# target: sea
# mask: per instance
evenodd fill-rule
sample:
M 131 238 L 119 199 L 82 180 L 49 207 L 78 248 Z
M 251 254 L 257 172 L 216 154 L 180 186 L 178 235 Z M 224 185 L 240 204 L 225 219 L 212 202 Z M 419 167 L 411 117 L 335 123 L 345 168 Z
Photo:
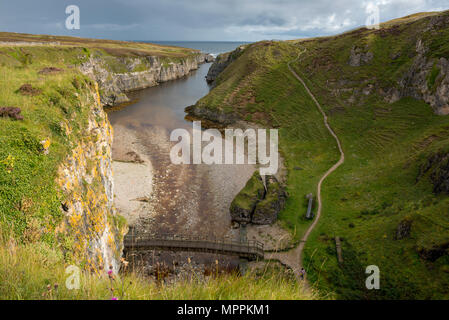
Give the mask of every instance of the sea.
M 245 42 L 223 41 L 141 41 L 144 42 L 153 43 L 163 45 L 177 46 L 180 47 L 195 49 L 199 50 L 204 53 L 208 53 L 216 57 L 219 54 L 226 52 L 232 51 L 241 45 L 248 44 L 251 42 Z

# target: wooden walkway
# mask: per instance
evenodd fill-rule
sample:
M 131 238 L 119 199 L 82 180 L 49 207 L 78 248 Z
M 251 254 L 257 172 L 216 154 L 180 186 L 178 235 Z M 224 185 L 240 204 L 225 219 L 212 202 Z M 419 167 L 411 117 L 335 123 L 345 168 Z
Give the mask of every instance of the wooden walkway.
M 127 234 L 124 241 L 125 251 L 131 252 L 140 251 L 162 250 L 212 253 L 226 255 L 238 256 L 243 259 L 252 260 L 264 260 L 264 254 L 263 243 L 252 240 L 244 242 L 235 241 L 223 239 L 219 240 L 214 239 L 214 240 L 202 238 L 176 236 L 142 237 L 135 237 Z

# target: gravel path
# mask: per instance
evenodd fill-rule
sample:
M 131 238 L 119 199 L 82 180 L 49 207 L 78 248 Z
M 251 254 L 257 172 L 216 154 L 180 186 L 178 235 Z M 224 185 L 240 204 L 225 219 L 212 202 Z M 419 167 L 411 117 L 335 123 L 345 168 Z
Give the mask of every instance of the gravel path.
M 330 126 L 326 115 L 318 101 L 309 89 L 303 80 L 291 67 L 291 63 L 297 61 L 301 54 L 305 52 L 305 50 L 300 53 L 296 59 L 288 63 L 288 67 L 290 71 L 295 77 L 304 87 L 309 95 L 315 103 L 318 109 L 323 116 L 324 124 L 337 143 L 340 154 L 340 158 L 338 162 L 333 165 L 321 178 L 317 186 L 317 197 L 318 205 L 316 217 L 303 236 L 298 246 L 290 251 L 284 252 L 271 253 L 267 255 L 267 259 L 273 259 L 278 260 L 283 264 L 291 268 L 294 272 L 297 279 L 300 279 L 300 271 L 303 266 L 303 257 L 302 255 L 304 247 L 311 233 L 316 226 L 321 216 L 322 206 L 321 189 L 323 181 L 340 166 L 344 163 L 345 155 L 338 137 Z

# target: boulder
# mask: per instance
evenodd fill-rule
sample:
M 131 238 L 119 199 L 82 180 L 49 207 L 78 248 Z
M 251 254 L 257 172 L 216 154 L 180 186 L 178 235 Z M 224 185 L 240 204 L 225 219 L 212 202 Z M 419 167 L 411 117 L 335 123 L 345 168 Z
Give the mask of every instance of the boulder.
M 279 212 L 284 208 L 286 199 L 286 194 L 283 188 L 274 176 L 266 176 L 266 187 L 267 191 L 264 199 L 257 203 L 252 218 L 252 223 L 260 225 L 273 224 L 277 219 Z
M 263 199 L 265 195 L 265 190 L 262 178 L 257 170 L 256 170 L 252 177 L 248 181 L 245 186 L 237 195 L 232 202 L 230 208 L 231 219 L 236 222 L 243 223 L 247 223 L 251 222 L 251 218 L 257 203 Z
M 41 90 L 37 88 L 32 87 L 32 85 L 30 84 L 24 84 L 19 88 L 19 92 L 23 95 L 33 96 L 37 95 L 41 93 Z
M 209 54 L 205 54 L 204 59 L 204 60 L 206 63 L 210 63 L 215 61 L 215 57 L 213 55 Z
M 397 240 L 401 240 L 409 237 L 410 235 L 411 228 L 412 224 L 412 220 L 409 218 L 404 218 L 399 224 L 396 231 L 395 238 Z
M 430 247 L 418 247 L 417 250 L 418 253 L 421 258 L 428 261 L 433 262 L 445 255 L 449 254 L 449 243 L 442 243 L 440 244 L 436 244 Z

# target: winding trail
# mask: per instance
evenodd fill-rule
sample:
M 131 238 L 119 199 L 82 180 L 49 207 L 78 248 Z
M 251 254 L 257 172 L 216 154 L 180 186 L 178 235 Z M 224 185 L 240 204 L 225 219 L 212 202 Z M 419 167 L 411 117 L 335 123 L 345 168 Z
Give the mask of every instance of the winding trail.
M 298 53 L 298 57 L 287 64 L 290 71 L 295 77 L 304 87 L 309 95 L 317 106 L 317 108 L 323 116 L 324 124 L 337 143 L 340 154 L 340 158 L 321 178 L 317 186 L 317 197 L 318 205 L 316 217 L 304 234 L 298 246 L 290 251 L 284 252 L 277 252 L 267 255 L 267 259 L 273 259 L 278 260 L 283 264 L 291 268 L 299 281 L 300 277 L 300 271 L 303 266 L 302 255 L 306 242 L 317 224 L 321 216 L 322 206 L 321 189 L 323 181 L 340 166 L 344 163 L 345 155 L 338 137 L 328 123 L 328 119 L 320 104 L 299 75 L 295 72 L 291 66 L 291 63 L 296 62 L 306 50 Z

